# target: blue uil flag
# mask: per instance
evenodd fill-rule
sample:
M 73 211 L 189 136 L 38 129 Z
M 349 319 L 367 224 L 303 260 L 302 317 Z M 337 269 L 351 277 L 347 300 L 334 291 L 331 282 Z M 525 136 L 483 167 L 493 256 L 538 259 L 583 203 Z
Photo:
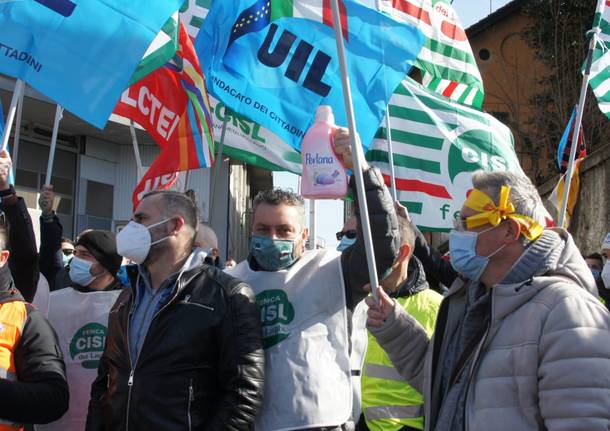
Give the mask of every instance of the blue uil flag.
M 169 16 L 181 6 L 182 0 L 4 0 L 0 4 L 0 73 L 21 79 L 74 114 L 100 128 L 104 126 L 116 103 L 147 48 Z
M 320 104 L 331 105 L 338 125 L 347 125 L 330 0 L 235 0 L 231 1 L 215 1 L 196 40 L 196 47 L 208 81 L 208 90 L 228 106 L 271 130 L 296 149 L 300 149 L 300 143 Z M 385 113 L 386 105 L 394 90 L 410 69 L 423 44 L 423 35 L 414 27 L 394 20 L 353 0 L 340 0 L 341 27 L 346 49 L 357 126 L 363 145 L 369 145 Z

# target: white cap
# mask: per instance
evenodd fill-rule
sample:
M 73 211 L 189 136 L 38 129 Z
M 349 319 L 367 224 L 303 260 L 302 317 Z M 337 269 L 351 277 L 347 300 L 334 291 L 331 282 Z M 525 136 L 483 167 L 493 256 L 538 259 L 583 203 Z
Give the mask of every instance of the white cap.
M 334 124 L 335 121 L 331 106 L 327 105 L 321 105 L 317 108 L 315 121 L 318 122 L 322 122 L 330 124 Z
M 601 249 L 603 250 L 610 249 L 610 233 L 608 233 L 605 238 L 602 244 L 602 245 Z

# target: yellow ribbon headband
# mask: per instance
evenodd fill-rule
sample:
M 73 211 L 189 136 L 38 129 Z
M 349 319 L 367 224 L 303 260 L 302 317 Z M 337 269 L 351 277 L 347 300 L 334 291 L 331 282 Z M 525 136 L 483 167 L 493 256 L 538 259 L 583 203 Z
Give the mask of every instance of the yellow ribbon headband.
M 529 240 L 536 240 L 542 233 L 544 228 L 537 222 L 528 216 L 516 214 L 514 205 L 509 201 L 510 191 L 510 187 L 506 186 L 502 186 L 498 205 L 496 206 L 492 199 L 485 193 L 477 189 L 473 189 L 465 202 L 465 206 L 480 213 L 466 218 L 466 225 L 468 229 L 474 228 L 488 224 L 495 226 L 506 220 L 510 219 L 516 221 L 521 227 L 522 234 Z

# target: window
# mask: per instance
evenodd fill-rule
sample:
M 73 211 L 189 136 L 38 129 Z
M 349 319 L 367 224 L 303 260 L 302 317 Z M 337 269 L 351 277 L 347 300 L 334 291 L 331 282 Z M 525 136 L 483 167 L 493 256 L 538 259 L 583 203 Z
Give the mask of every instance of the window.
M 109 219 L 113 219 L 113 200 L 114 190 L 113 186 L 98 182 L 89 180 L 87 180 L 86 205 L 86 214 L 90 216 Z
M 16 177 L 15 186 L 16 191 L 24 200 L 29 209 L 39 209 L 38 204 L 39 193 L 45 181 L 49 147 L 23 140 L 20 143 L 18 163 L 15 173 Z M 74 193 L 77 155 L 68 151 L 57 149 L 55 156 L 53 175 L 51 181 L 53 185 L 56 197 L 54 207 L 63 227 L 65 236 L 73 236 Z

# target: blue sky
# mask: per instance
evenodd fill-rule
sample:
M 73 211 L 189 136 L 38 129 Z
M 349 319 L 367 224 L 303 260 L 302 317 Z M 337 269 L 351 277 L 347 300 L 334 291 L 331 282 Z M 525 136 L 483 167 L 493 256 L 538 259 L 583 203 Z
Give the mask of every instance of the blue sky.
M 341 229 L 343 221 L 343 201 L 319 200 L 317 207 L 317 236 L 325 240 L 327 246 L 336 246 L 337 242 L 335 238 L 335 233 Z M 466 28 L 488 15 L 490 11 L 494 11 L 510 2 L 510 0 L 453 0 L 453 6 L 460 17 L 463 24 Z M 289 188 L 298 192 L 298 176 L 289 173 L 281 172 L 276 172 L 274 175 L 274 184 L 276 187 Z M 307 210 L 309 215 L 309 207 Z

